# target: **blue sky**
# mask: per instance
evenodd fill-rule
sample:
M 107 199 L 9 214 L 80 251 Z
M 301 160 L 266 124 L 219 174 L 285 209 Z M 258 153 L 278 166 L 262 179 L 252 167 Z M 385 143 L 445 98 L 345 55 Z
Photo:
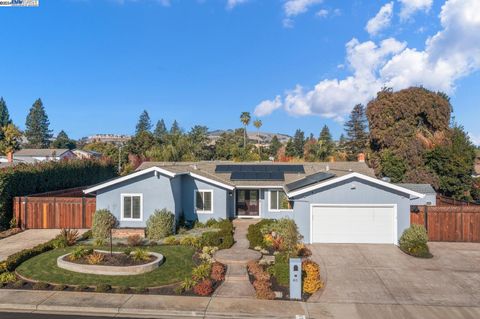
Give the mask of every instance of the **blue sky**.
M 420 84 L 433 89 L 446 91 L 451 95 L 457 121 L 464 126 L 476 142 L 480 142 L 480 129 L 478 125 L 480 93 L 480 19 L 470 12 L 478 12 L 480 0 L 402 0 L 396 1 L 264 0 L 40 0 L 40 8 L 1 8 L 0 93 L 6 100 L 15 123 L 23 129 L 28 110 L 36 98 L 42 97 L 54 132 L 64 128 L 71 137 L 78 138 L 96 133 L 133 133 L 138 116 L 146 108 L 154 122 L 163 117 L 168 125 L 175 119 L 187 130 L 197 123 L 213 129 L 240 127 L 239 113 L 247 110 L 261 117 L 264 124 L 262 130 L 292 134 L 298 128 L 317 135 L 324 124 L 328 124 L 336 138 L 342 131 L 342 120 L 356 103 L 367 102 L 380 86 L 389 85 L 397 89 Z

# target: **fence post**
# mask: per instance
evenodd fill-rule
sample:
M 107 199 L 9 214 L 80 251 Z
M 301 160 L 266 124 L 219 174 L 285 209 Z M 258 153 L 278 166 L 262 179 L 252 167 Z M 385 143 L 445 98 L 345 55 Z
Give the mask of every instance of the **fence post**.
M 28 207 L 27 209 L 28 205 L 28 200 L 27 202 L 28 197 L 26 196 L 24 196 L 24 229 L 27 229 L 28 223 L 27 225 L 28 219 Z
M 424 226 L 427 232 L 427 236 L 429 234 L 428 227 L 429 226 L 428 223 L 428 207 L 426 204 L 424 207 Z
M 81 206 L 82 218 L 82 227 L 83 229 L 86 228 L 86 208 L 85 196 L 82 196 Z

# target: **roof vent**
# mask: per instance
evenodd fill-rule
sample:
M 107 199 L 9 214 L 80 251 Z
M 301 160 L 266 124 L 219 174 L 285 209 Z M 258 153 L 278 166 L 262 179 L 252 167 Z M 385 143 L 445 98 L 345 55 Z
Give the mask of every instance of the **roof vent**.
M 195 171 L 196 170 L 198 169 L 196 164 L 193 164 L 192 167 Z
M 325 171 L 329 171 L 330 170 L 329 165 L 326 165 Z
M 349 172 L 353 172 L 353 171 L 350 167 L 348 170 Z

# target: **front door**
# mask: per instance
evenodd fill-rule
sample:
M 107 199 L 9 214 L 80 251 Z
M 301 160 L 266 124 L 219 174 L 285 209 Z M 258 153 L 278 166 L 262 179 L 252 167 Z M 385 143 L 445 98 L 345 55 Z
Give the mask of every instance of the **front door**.
M 236 191 L 236 206 L 237 216 L 259 216 L 259 190 L 245 190 L 241 189 Z

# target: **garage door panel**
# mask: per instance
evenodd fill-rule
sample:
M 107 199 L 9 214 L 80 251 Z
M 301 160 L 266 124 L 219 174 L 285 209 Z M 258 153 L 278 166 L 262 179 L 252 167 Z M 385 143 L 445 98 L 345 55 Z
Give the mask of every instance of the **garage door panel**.
M 312 206 L 312 241 L 318 243 L 394 243 L 395 213 L 395 209 L 391 206 Z

